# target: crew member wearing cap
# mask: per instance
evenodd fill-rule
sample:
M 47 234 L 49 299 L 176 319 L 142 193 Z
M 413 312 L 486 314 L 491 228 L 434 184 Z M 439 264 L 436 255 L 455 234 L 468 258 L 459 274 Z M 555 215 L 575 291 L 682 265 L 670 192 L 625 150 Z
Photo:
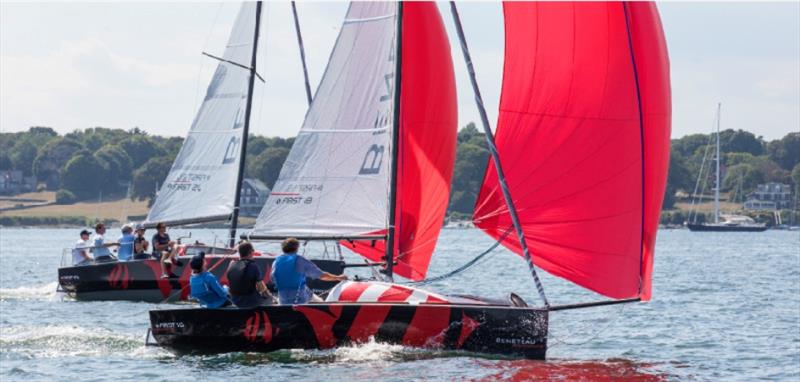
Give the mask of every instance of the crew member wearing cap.
M 89 250 L 92 246 L 89 240 L 90 236 L 90 232 L 84 228 L 80 233 L 80 237 L 72 250 L 73 265 L 84 265 L 91 262 L 93 260 L 91 256 L 89 256 Z
M 137 224 L 136 226 L 134 242 L 134 249 L 133 260 L 142 260 L 150 258 L 147 252 L 149 249 L 149 243 L 144 236 L 145 232 L 145 228 L 143 224 Z
M 117 256 L 120 261 L 126 261 L 130 260 L 133 254 L 135 238 L 133 234 L 133 229 L 130 224 L 126 224 L 121 227 L 122 235 L 118 240 L 119 246 Z
M 232 305 L 231 301 L 229 300 L 227 290 L 221 286 L 218 280 L 212 273 L 205 270 L 205 263 L 204 261 L 205 253 L 201 252 L 200 254 L 193 256 L 190 262 L 192 273 L 190 280 L 191 296 L 197 300 L 203 307 L 210 308 L 218 308 Z

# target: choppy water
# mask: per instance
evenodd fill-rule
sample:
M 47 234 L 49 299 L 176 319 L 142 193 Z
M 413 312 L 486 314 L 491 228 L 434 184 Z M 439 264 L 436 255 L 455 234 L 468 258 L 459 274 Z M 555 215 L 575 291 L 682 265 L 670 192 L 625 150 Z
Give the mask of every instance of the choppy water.
M 55 292 L 56 270 L 60 263 L 61 249 L 75 241 L 76 229 L 0 229 L 0 380 L 219 380 L 286 379 L 311 380 L 379 380 L 383 381 L 432 380 L 599 380 L 617 379 L 635 381 L 668 380 L 800 380 L 800 232 L 770 231 L 763 233 L 697 233 L 663 230 L 658 235 L 653 302 L 552 313 L 548 362 L 505 359 L 463 353 L 422 350 L 376 343 L 325 351 L 284 351 L 267 354 L 235 353 L 210 356 L 175 356 L 161 349 L 143 345 L 151 304 L 124 302 L 78 302 L 65 300 Z M 522 260 L 499 249 L 488 260 L 458 276 L 430 286 L 437 291 L 499 297 L 513 290 L 530 302 L 537 303 L 536 293 Z M 429 275 L 438 275 L 459 266 L 493 243 L 476 230 L 444 230 Z M 563 281 L 546 275 L 542 278 L 552 303 L 566 303 L 593 300 L 598 298 Z M 209 241 L 225 231 L 193 230 L 193 235 Z

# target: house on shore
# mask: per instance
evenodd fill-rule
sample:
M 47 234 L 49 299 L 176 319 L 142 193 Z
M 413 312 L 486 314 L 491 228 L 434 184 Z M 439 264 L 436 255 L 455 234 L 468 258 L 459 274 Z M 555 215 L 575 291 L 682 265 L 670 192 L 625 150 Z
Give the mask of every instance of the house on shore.
M 744 208 L 750 210 L 773 210 L 788 209 L 792 208 L 792 198 L 790 185 L 774 182 L 758 185 L 756 191 L 750 194 L 747 201 L 744 204 Z
M 257 179 L 251 178 L 245 178 L 242 184 L 242 188 L 240 198 L 240 216 L 253 217 L 257 217 L 264 205 L 270 192 L 270 190 L 264 183 Z

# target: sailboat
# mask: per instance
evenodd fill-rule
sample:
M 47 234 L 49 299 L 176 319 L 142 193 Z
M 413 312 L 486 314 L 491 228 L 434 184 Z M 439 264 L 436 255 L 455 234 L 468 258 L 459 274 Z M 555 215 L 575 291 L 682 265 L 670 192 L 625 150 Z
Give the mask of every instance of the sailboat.
M 238 256 L 233 249 L 236 233 L 254 84 L 256 76 L 256 59 L 260 22 L 260 4 L 249 2 L 241 6 L 222 57 L 205 54 L 219 61 L 203 101 L 186 138 L 144 222 L 145 227 L 152 228 L 160 221 L 171 227 L 218 221 L 230 221 L 230 245 L 188 244 L 180 248 L 179 256 L 190 257 L 201 252 L 207 253 L 208 269 L 224 282 L 229 263 Z M 188 284 L 191 271 L 186 260 L 182 266 L 173 265 L 173 271 L 180 276 L 176 279 L 162 279 L 159 260 L 150 259 L 63 267 L 58 270 L 60 288 L 78 300 L 127 300 L 157 302 L 186 299 L 189 293 Z M 338 260 L 313 260 L 321 269 L 338 274 L 342 272 L 344 264 Z M 274 258 L 264 256 L 254 259 L 262 269 L 269 269 Z M 313 288 L 325 291 L 335 284 L 327 282 L 314 282 Z
M 344 281 L 331 290 L 322 303 L 217 309 L 162 309 L 150 311 L 151 332 L 159 345 L 178 351 L 269 351 L 294 348 L 329 348 L 371 340 L 417 347 L 463 350 L 540 359 L 546 358 L 549 315 L 552 311 L 649 300 L 657 223 L 665 186 L 668 163 L 671 107 L 667 50 L 656 6 L 650 3 L 504 3 L 506 49 L 497 136 L 492 135 L 455 4 L 450 4 L 492 156 L 473 215 L 474 224 L 513 252 L 524 257 L 543 305 L 532 307 L 514 293 L 502 299 L 447 295 L 393 282 L 394 275 L 413 280 L 424 280 L 443 220 L 452 173 L 456 127 L 455 84 L 448 40 L 435 3 L 351 3 L 349 8 L 320 87 L 276 186 L 281 194 L 269 199 L 249 237 L 255 241 L 294 236 L 307 240 L 334 240 L 369 260 L 385 260 L 382 280 Z M 538 267 L 612 300 L 551 306 L 536 274 Z
M 704 232 L 708 231 L 723 232 L 761 232 L 767 229 L 766 223 L 756 223 L 751 217 L 740 215 L 726 214 L 722 214 L 720 210 L 720 191 L 721 187 L 720 166 L 721 159 L 720 144 L 720 133 L 721 103 L 718 103 L 716 121 L 715 166 L 714 201 L 714 223 L 708 223 L 693 221 L 686 224 L 690 231 L 697 231 Z M 699 178 L 702 178 L 704 174 L 701 167 Z M 697 215 L 695 212 L 694 216 L 696 220 Z

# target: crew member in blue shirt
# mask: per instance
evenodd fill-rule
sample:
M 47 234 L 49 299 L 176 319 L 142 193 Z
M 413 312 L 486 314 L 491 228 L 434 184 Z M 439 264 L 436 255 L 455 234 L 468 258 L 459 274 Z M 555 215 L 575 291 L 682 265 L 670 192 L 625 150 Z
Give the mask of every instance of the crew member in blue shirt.
M 282 248 L 283 254 L 277 258 L 273 264 L 271 277 L 278 291 L 279 300 L 280 304 L 303 304 L 309 302 L 322 302 L 322 299 L 314 294 L 306 285 L 306 278 L 317 279 L 325 281 L 339 281 L 348 280 L 346 275 L 335 275 L 321 270 L 315 264 L 303 257 L 297 254 L 300 244 L 298 240 L 294 238 L 288 238 L 282 242 Z
M 133 234 L 133 229 L 131 225 L 127 224 L 121 228 L 122 235 L 118 241 L 119 245 L 117 256 L 120 261 L 126 261 L 130 260 L 133 254 L 135 237 Z
M 190 278 L 190 293 L 193 298 L 197 299 L 202 306 L 208 308 L 218 308 L 233 305 L 228 297 L 228 292 L 219 282 L 215 276 L 210 272 L 206 271 L 204 259 L 206 253 L 202 252 L 200 254 L 193 256 L 189 263 L 192 270 L 192 274 Z

